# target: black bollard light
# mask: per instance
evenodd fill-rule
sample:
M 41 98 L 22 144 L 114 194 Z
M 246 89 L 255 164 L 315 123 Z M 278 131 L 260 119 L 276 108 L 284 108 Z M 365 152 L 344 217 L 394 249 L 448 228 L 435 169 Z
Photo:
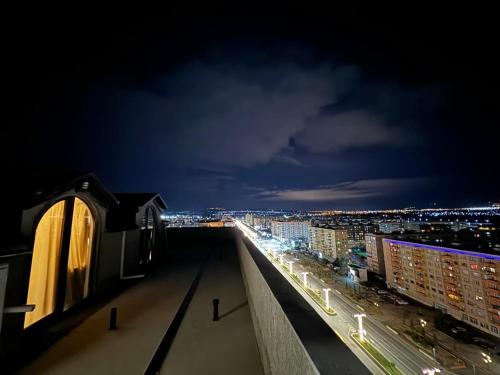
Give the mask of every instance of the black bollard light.
M 219 306 L 219 299 L 215 298 L 214 300 L 213 298 L 213 321 L 218 321 L 219 319 L 218 304 Z
M 110 312 L 109 330 L 116 330 L 117 328 L 117 308 L 115 307 L 113 307 Z

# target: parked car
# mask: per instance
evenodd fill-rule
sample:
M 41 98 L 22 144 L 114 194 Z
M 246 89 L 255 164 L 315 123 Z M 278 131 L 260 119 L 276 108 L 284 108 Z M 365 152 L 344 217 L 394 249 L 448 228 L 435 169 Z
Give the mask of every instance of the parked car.
M 395 301 L 397 298 L 395 295 L 391 294 L 388 294 L 385 296 L 391 300 Z
M 400 299 L 396 299 L 396 303 L 399 305 L 408 305 L 408 302 L 404 300 Z
M 383 289 L 380 289 L 376 292 L 381 295 L 386 295 L 390 293 L 388 291 Z

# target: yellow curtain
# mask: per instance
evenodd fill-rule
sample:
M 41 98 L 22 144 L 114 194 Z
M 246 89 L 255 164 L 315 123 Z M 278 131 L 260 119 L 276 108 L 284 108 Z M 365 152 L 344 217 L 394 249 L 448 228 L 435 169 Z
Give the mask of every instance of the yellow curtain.
M 65 205 L 65 201 L 60 201 L 52 206 L 44 215 L 38 224 L 36 231 L 33 251 L 29 285 L 27 303 L 35 305 L 35 309 L 31 312 L 25 313 L 24 329 L 53 312 L 55 308 L 56 296 L 56 289 L 60 259 L 62 235 L 64 219 Z
M 75 198 L 72 222 L 70 242 L 67 271 L 67 277 L 65 297 L 64 311 L 88 295 L 89 281 L 90 261 L 94 231 L 94 220 L 88 207 L 80 198 Z

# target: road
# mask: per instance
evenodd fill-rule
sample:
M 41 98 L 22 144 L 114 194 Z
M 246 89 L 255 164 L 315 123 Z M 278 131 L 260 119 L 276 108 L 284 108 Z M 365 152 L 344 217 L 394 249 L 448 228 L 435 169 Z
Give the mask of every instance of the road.
M 368 315 L 364 319 L 364 327 L 367 333 L 367 337 L 377 348 L 385 356 L 394 363 L 403 373 L 422 374 L 423 369 L 431 367 L 439 367 L 438 363 L 417 350 L 402 339 L 398 335 L 382 324 Z M 318 279 L 313 275 L 308 275 L 308 288 L 315 289 L 332 288 L 333 293 L 330 291 L 330 303 L 337 313 L 339 317 L 331 317 L 330 319 L 338 322 L 332 322 L 332 325 L 338 325 L 340 319 L 342 324 L 348 324 L 353 327 L 357 327 L 357 320 L 353 314 L 365 313 L 364 309 L 353 302 L 336 289 Z M 297 270 L 299 274 L 304 270 L 301 264 L 297 264 Z M 286 260 L 293 260 L 293 257 L 289 255 Z
M 363 321 L 367 339 L 388 359 L 394 363 L 403 374 L 422 374 L 424 369 L 433 368 L 440 368 L 442 374 L 452 374 L 452 372 L 442 368 L 432 357 L 420 351 L 403 339 L 394 331 L 393 331 L 367 314 Z M 302 290 L 302 295 L 318 312 L 325 321 L 348 346 L 356 353 L 359 349 L 350 337 L 350 333 L 357 328 L 358 324 L 354 314 L 365 313 L 364 309 L 332 286 L 319 279 L 314 275 L 307 275 L 308 288 L 321 290 L 325 288 L 330 288 L 330 305 L 336 311 L 337 315 L 333 316 L 327 314 Z M 238 222 L 238 226 L 254 243 L 258 249 L 266 255 L 269 259 L 297 290 L 302 288 L 279 266 L 279 260 L 273 261 L 268 252 L 269 250 L 277 255 L 283 254 L 283 262 L 285 266 L 290 261 L 296 262 L 299 260 L 291 255 L 282 253 L 287 248 L 275 240 L 258 238 L 252 229 Z M 302 273 L 306 271 L 300 263 L 293 263 L 293 271 L 302 279 Z

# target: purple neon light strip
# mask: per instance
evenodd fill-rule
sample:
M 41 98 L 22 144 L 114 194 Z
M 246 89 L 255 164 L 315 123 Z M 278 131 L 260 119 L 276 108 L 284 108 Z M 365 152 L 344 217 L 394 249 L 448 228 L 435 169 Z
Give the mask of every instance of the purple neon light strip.
M 463 255 L 478 257 L 493 260 L 500 261 L 500 256 L 489 254 L 475 252 L 469 251 L 452 249 L 443 247 L 422 244 L 397 240 L 387 239 L 383 239 L 384 242 L 390 242 L 405 245 L 421 248 L 443 252 L 456 254 Z

